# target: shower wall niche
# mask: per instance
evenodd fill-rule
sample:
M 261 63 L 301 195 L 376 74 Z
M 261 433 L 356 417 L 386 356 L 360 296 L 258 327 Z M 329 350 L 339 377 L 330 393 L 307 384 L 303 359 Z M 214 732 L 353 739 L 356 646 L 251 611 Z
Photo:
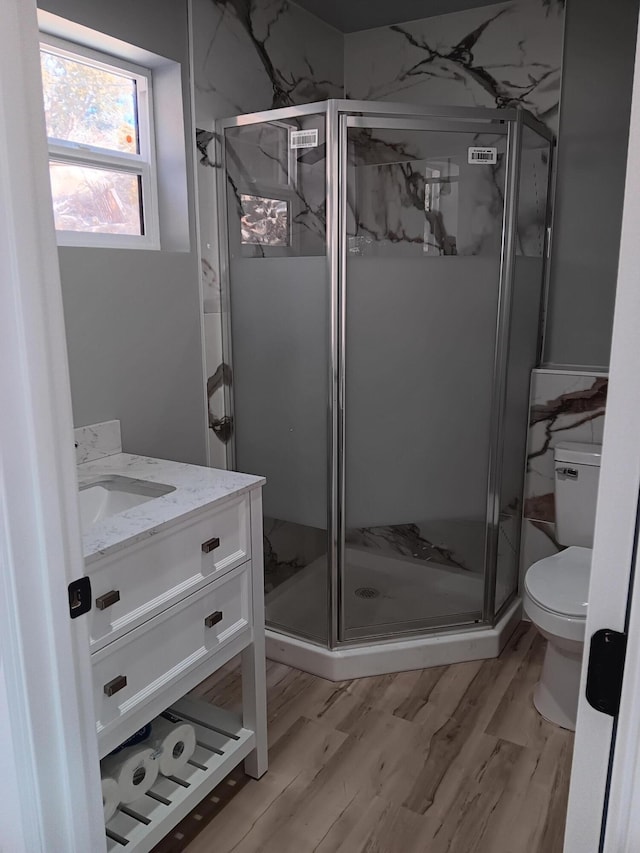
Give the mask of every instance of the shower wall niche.
M 233 372 L 231 467 L 264 475 L 266 616 L 271 629 L 332 648 L 493 626 L 517 593 L 519 535 L 526 438 L 529 374 L 537 359 L 547 237 L 551 138 L 548 130 L 524 111 L 410 106 L 385 102 L 329 101 L 221 121 L 220 236 L 227 319 L 226 350 Z

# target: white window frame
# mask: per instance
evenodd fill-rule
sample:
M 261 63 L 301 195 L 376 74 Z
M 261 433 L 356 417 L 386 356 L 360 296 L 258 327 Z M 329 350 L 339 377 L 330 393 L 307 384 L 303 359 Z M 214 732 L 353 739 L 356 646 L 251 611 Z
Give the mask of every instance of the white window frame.
M 144 235 L 131 235 L 62 230 L 56 230 L 58 246 L 110 247 L 115 248 L 160 249 L 158 197 L 152 87 L 152 70 L 131 63 L 116 56 L 96 51 L 79 44 L 41 33 L 40 38 L 40 49 L 68 59 L 77 60 L 99 69 L 117 73 L 136 81 L 138 132 L 140 153 L 136 154 L 115 151 L 83 143 L 78 143 L 48 137 L 49 160 L 72 165 L 83 165 L 122 172 L 140 177 L 142 212 Z

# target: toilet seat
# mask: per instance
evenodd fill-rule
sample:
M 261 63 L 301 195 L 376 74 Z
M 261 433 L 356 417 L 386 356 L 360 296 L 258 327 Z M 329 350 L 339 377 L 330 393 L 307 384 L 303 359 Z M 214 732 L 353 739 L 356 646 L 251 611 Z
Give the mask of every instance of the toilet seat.
M 584 547 L 572 546 L 561 552 L 538 561 L 531 566 L 525 575 L 525 588 L 532 600 L 544 609 L 566 616 L 586 618 L 587 610 L 592 550 Z
M 543 608 L 533 601 L 525 591 L 523 602 L 523 609 L 533 624 L 548 638 L 552 636 L 561 640 L 566 640 L 583 644 L 586 630 L 586 618 L 566 616 Z
M 526 573 L 524 585 L 524 609 L 527 614 L 542 630 L 561 638 L 580 642 L 584 640 L 588 602 L 588 592 L 592 551 L 588 548 L 573 546 L 564 551 L 534 563 Z

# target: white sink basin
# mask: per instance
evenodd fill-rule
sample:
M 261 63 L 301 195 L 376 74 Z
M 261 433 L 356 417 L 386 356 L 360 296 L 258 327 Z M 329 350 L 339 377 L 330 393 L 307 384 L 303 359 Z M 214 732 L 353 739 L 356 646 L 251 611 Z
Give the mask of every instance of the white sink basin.
M 82 531 L 85 531 L 94 524 L 106 518 L 174 491 L 176 487 L 126 477 L 118 475 L 105 475 L 97 478 L 80 486 L 79 501 Z

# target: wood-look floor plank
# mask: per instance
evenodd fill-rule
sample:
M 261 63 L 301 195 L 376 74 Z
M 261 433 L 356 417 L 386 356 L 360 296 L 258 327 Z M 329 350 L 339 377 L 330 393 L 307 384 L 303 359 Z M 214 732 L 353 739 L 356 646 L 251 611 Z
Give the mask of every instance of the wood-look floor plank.
M 476 853 L 492 853 L 497 850 L 506 853 L 561 853 L 566 812 L 566 796 L 568 792 L 568 778 L 564 778 L 563 768 L 569 768 L 572 739 L 567 733 L 561 731 L 551 734 L 542 753 L 527 747 L 522 748 L 521 756 L 511 776 L 500 807 L 494 813 L 476 848 L 470 848 Z
M 267 677 L 271 768 L 262 780 L 245 783 L 184 850 L 188 853 L 561 853 L 573 740 L 572 734 L 541 720 L 530 701 L 544 655 L 544 643 L 531 626 L 522 622 L 499 659 L 334 683 L 270 662 Z M 239 674 L 231 665 L 198 688 L 198 695 L 223 706 L 239 708 L 241 693 Z
M 470 741 L 483 732 L 514 676 L 518 671 L 521 660 L 525 658 L 530 644 L 521 642 L 516 638 L 517 645 L 509 648 L 503 658 L 484 661 L 453 709 L 449 708 L 451 715 L 431 739 L 428 755 L 411 793 L 403 804 L 412 811 L 424 814 L 431 808 L 439 788 L 445 776 L 455 764 L 465 763 Z
M 267 839 L 282 827 L 283 816 L 288 819 L 288 812 L 304 793 L 319 768 L 338 751 L 347 736 L 313 721 L 301 718 L 272 747 L 270 757 L 272 765 L 268 774 L 259 782 L 252 780 L 225 809 L 225 820 L 220 823 L 215 843 L 223 849 L 233 850 L 262 849 L 258 844 L 264 845 Z M 194 851 L 200 849 L 194 841 Z
M 481 733 L 468 745 L 469 755 L 465 773 L 455 777 L 457 782 L 452 791 L 445 786 L 437 793 L 433 809 L 425 815 L 423 836 L 425 847 L 431 853 L 452 853 L 464 849 L 472 850 L 483 834 L 504 793 L 514 766 L 520 757 L 522 747 Z
M 431 695 L 441 679 L 446 675 L 449 667 L 433 667 L 419 672 L 412 688 L 393 710 L 394 715 L 415 723 L 421 712 L 428 708 Z
M 550 725 L 539 715 L 531 712 L 532 700 L 534 689 L 539 679 L 544 658 L 545 642 L 539 634 L 529 648 L 509 686 L 505 692 L 493 716 L 486 729 L 487 732 L 523 746 L 543 746 L 547 738 Z
M 551 786 L 553 782 L 553 775 L 537 751 L 526 747 L 520 747 L 520 752 L 509 776 L 500 801 L 490 816 L 471 850 L 475 853 L 492 853 L 495 849 L 507 853 L 523 853 L 536 851 L 538 826 L 546 820 L 546 807 Z M 548 786 L 547 794 L 540 802 L 535 795 L 541 783 Z
M 281 777 L 269 773 L 258 782 L 250 782 L 201 833 L 186 849 L 191 853 L 217 853 L 221 851 L 239 853 L 263 851 L 267 842 L 280 826 L 287 824 L 293 812 L 292 805 L 304 790 L 307 780 L 304 773 L 300 773 L 283 786 Z
M 402 754 L 402 747 L 411 729 L 411 724 L 387 714 L 372 712 L 347 737 L 343 744 L 319 770 L 309 784 L 304 797 L 296 806 L 295 823 L 303 828 L 305 837 L 317 845 L 326 834 L 327 828 L 339 818 L 347 804 L 364 791 L 372 798 L 379 793 L 390 776 L 395 771 Z
M 412 853 L 416 850 L 415 843 L 421 828 L 421 818 L 400 806 L 391 804 L 379 796 L 369 797 L 362 795 L 354 799 L 317 846 L 313 848 L 313 853 L 373 853 Z M 357 811 L 357 819 L 347 826 L 352 811 Z
M 316 846 L 314 853 L 344 853 L 344 851 L 357 851 L 365 845 L 370 834 L 372 819 L 380 814 L 386 802 L 383 798 L 373 796 L 368 789 L 360 792 L 354 797 L 344 803 L 344 807 L 334 821 L 326 824 L 325 833 Z
M 549 794 L 546 818 L 541 827 L 540 842 L 538 846 L 540 853 L 547 850 L 551 853 L 561 853 L 564 845 L 564 832 L 567 815 L 567 808 L 569 800 L 569 784 L 571 773 L 571 760 L 573 753 L 573 737 L 563 737 L 558 739 L 556 755 L 556 772 L 552 788 Z

